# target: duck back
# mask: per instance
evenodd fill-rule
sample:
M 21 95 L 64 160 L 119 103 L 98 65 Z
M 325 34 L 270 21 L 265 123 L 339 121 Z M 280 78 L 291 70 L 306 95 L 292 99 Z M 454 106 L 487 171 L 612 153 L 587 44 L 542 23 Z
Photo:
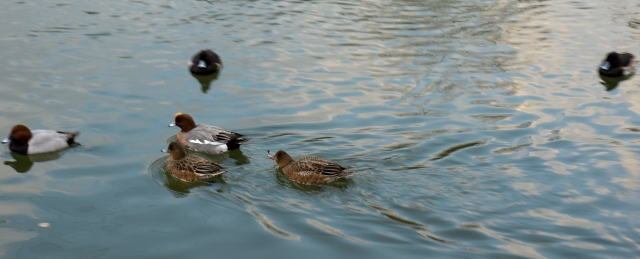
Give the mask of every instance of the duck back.
M 69 147 L 70 144 L 74 143 L 74 139 L 80 132 L 66 132 L 50 130 L 31 130 L 32 138 L 29 140 L 28 145 L 27 154 L 33 154 L 51 152 L 58 151 Z M 20 152 L 12 150 L 17 153 L 21 153 Z

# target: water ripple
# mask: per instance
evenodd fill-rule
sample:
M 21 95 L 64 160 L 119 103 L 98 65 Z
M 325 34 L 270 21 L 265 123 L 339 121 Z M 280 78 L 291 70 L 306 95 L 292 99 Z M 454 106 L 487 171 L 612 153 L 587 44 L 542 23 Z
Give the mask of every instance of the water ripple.
M 354 254 L 376 258 L 424 256 L 486 258 L 509 257 L 550 258 L 612 257 L 627 258 L 638 254 L 638 154 L 640 111 L 636 76 L 604 84 L 594 71 L 606 52 L 613 50 L 640 53 L 635 43 L 640 39 L 637 4 L 631 2 L 541 1 L 342 1 L 185 1 L 13 2 L 4 5 L 0 14 L 7 22 L 0 25 L 0 64 L 0 119 L 5 133 L 17 122 L 31 127 L 79 130 L 82 150 L 68 150 L 44 159 L 11 155 L 6 148 L 1 155 L 9 166 L 0 167 L 0 197 L 4 198 L 0 221 L 0 253 L 9 257 L 144 257 L 210 257 L 213 243 L 218 256 L 260 257 L 268 250 L 273 256 L 320 257 Z M 218 125 L 247 135 L 251 140 L 240 151 L 206 157 L 226 165 L 230 173 L 211 184 L 186 184 L 175 180 L 161 168 L 166 157 L 156 152 L 177 134 L 165 126 L 176 112 L 188 112 L 200 123 Z M 348 179 L 325 186 L 306 186 L 289 181 L 266 155 L 266 150 L 286 150 L 296 158 L 313 154 L 353 167 L 356 173 Z M 198 49 L 210 48 L 219 53 L 226 65 L 214 81 L 194 80 L 185 64 Z M 50 228 L 35 228 L 40 221 L 52 223 Z

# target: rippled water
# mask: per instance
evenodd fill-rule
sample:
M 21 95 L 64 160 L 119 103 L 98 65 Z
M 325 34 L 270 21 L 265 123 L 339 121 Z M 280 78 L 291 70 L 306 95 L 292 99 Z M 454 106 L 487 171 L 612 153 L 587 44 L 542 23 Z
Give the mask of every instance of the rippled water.
M 595 2 L 591 1 L 266 1 L 53 1 L 13 1 L 2 4 L 0 30 L 0 132 L 8 133 L 13 124 L 22 123 L 31 127 L 81 131 L 80 146 L 58 153 L 27 157 L 11 154 L 5 145 L 1 154 L 6 166 L 0 167 L 0 256 L 8 258 L 255 257 L 325 257 L 353 255 L 377 258 L 416 257 L 459 258 L 631 258 L 640 255 L 640 164 L 636 158 L 640 152 L 640 95 L 637 76 L 621 82 L 602 82 L 595 70 L 607 51 L 616 50 L 640 54 L 640 5 L 632 1 Z M 167 127 L 176 112 L 191 113 L 198 123 L 217 125 L 245 134 L 252 139 L 239 151 L 207 156 L 230 170 L 215 182 L 188 184 L 175 180 L 162 169 L 166 155 L 161 153 L 178 129 Z M 324 186 L 305 186 L 288 181 L 266 155 L 266 150 L 286 150 L 293 156 L 317 155 L 357 169 L 351 178 Z M 187 61 L 198 49 L 211 48 L 221 55 L 225 67 L 217 78 L 194 79 L 186 68 Z

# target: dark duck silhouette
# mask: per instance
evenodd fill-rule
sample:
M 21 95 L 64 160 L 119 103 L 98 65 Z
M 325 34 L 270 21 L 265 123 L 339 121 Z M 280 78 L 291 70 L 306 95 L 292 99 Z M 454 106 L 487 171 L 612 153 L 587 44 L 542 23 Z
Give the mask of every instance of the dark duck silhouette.
M 607 77 L 617 77 L 630 74 L 634 72 L 634 55 L 628 53 L 624 53 L 610 52 L 605 59 L 601 64 L 599 68 L 599 75 Z
M 201 51 L 194 55 L 189 63 L 190 72 L 196 75 L 210 75 L 215 73 L 219 71 L 222 67 L 222 62 L 219 56 L 211 50 L 207 49 Z

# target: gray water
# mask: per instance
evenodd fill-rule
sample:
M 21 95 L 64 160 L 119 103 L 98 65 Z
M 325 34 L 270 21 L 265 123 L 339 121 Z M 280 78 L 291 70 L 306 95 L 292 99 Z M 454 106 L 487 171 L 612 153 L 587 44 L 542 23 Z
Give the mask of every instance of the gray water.
M 60 152 L 28 157 L 13 154 L 2 145 L 0 173 L 0 258 L 324 258 L 353 256 L 375 258 L 635 258 L 640 257 L 640 140 L 640 95 L 638 77 L 603 84 L 595 70 L 607 52 L 614 50 L 640 54 L 640 5 L 634 1 L 470 1 L 148 1 L 4 1 L 0 10 L 0 132 L 8 133 L 19 122 L 33 128 L 80 131 L 79 146 Z M 158 152 L 174 139 L 177 128 L 167 127 L 176 112 L 190 113 L 197 122 L 228 128 L 252 138 L 237 152 L 205 156 L 227 167 L 229 172 L 212 183 L 184 184 L 166 173 L 162 166 L 168 155 Z M 302 185 L 288 181 L 266 155 L 267 150 L 285 150 L 295 158 L 313 154 L 355 169 L 353 177 L 324 186 Z M 187 60 L 200 49 L 211 48 L 222 57 L 224 68 L 215 80 L 204 86 L 186 70 Z

